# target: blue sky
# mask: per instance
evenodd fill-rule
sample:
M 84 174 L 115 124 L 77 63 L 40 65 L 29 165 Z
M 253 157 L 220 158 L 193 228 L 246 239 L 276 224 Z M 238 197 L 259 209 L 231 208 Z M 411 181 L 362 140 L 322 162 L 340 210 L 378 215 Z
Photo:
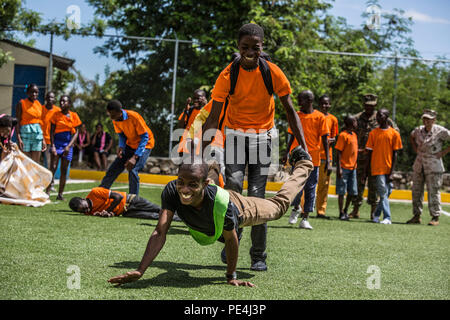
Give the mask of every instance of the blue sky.
M 378 0 L 382 11 L 391 11 L 395 8 L 403 9 L 406 15 L 412 17 L 414 22 L 411 35 L 415 43 L 415 47 L 424 58 L 434 58 L 438 56 L 450 59 L 450 18 L 447 18 L 447 14 L 450 10 L 450 0 Z M 54 38 L 54 53 L 67 56 L 76 60 L 75 66 L 85 77 L 93 79 L 97 73 L 102 77 L 106 64 L 113 70 L 126 67 L 112 58 L 105 58 L 93 53 L 93 48 L 104 43 L 101 39 L 86 37 L 73 37 L 66 41 L 61 38 Z M 63 21 L 67 13 L 67 8 L 72 5 L 77 5 L 80 9 L 81 24 L 86 23 L 93 19 L 94 10 L 83 0 L 26 0 L 25 7 L 42 13 L 44 23 L 52 20 Z M 344 17 L 351 26 L 359 27 L 366 21 L 360 16 L 367 8 L 366 0 L 337 0 L 332 2 L 333 8 L 328 12 L 334 15 Z M 32 37 L 36 39 L 36 48 L 49 51 L 49 36 L 40 36 L 36 34 Z

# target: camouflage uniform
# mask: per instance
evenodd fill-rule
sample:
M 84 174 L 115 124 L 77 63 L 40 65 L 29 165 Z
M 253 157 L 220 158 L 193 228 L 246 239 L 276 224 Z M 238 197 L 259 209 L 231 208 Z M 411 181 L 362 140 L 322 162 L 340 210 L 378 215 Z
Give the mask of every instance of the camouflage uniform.
M 353 212 L 356 213 L 363 202 L 363 197 L 366 181 L 362 181 L 361 177 L 364 176 L 365 170 L 365 165 L 367 160 L 368 154 L 365 150 L 366 145 L 370 131 L 379 127 L 376 118 L 377 111 L 375 109 L 373 113 L 370 117 L 364 111 L 359 113 L 354 116 L 357 121 L 357 127 L 356 131 L 358 140 L 358 149 L 359 149 L 357 161 L 357 172 L 358 194 L 353 200 Z M 376 191 L 376 178 L 370 175 L 367 177 L 368 183 L 368 197 L 367 202 L 371 205 L 373 210 L 377 205 L 379 200 Z M 377 96 L 369 94 L 364 96 L 366 101 L 372 101 L 375 106 Z M 399 132 L 399 129 L 395 123 L 389 117 L 388 121 L 389 125 Z
M 443 142 L 450 140 L 450 131 L 444 127 L 434 124 L 430 132 L 426 131 L 424 126 L 420 126 L 412 131 L 411 136 L 414 140 L 417 146 L 417 156 L 413 166 L 413 185 L 412 189 L 413 207 L 413 214 L 418 217 L 421 215 L 423 207 L 424 189 L 425 183 L 428 191 L 428 205 L 431 217 L 439 217 L 441 212 L 440 193 L 440 189 L 442 185 L 442 180 L 444 169 L 442 158 L 438 158 L 436 154 L 442 151 Z

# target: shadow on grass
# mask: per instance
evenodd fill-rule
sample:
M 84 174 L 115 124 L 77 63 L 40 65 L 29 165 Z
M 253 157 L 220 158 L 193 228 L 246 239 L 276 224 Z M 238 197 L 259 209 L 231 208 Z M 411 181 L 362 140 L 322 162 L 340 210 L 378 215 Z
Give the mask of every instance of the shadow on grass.
M 224 275 L 226 269 L 226 265 L 202 265 L 182 263 L 162 261 L 154 261 L 147 272 L 147 274 L 151 273 L 151 268 L 157 268 L 166 270 L 166 272 L 149 279 L 142 279 L 135 282 L 116 286 L 116 288 L 127 289 L 142 289 L 153 286 L 165 287 L 188 288 L 195 288 L 207 285 L 223 285 L 226 281 Z M 123 261 L 108 267 L 114 268 L 135 270 L 139 266 L 139 262 L 133 261 Z M 191 275 L 189 271 L 193 271 L 202 270 L 215 270 L 219 273 L 217 277 L 196 277 Z M 243 280 L 252 278 L 255 275 L 241 271 L 237 271 L 238 278 Z

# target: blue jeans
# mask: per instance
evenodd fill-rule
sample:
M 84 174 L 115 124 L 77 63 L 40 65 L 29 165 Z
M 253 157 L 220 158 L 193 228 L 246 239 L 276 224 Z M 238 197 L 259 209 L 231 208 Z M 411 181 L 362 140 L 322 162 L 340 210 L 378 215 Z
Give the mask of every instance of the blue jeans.
M 301 197 L 305 191 L 304 213 L 310 213 L 314 211 L 315 203 L 316 192 L 316 188 L 318 181 L 319 171 L 318 171 L 320 167 L 315 166 L 313 170 L 308 178 L 304 187 L 297 195 L 292 202 L 292 206 L 299 207 L 301 202 Z
M 226 184 L 225 188 L 230 189 L 239 193 L 242 193 L 246 166 L 248 170 L 248 196 L 263 198 L 265 197 L 265 191 L 271 157 L 271 143 L 272 139 L 269 132 L 264 134 L 250 134 L 248 135 L 227 131 L 226 135 L 225 152 L 225 166 Z M 251 226 L 251 236 L 252 246 L 250 249 L 250 254 L 252 261 L 265 261 L 267 256 L 266 250 L 267 234 L 267 223 Z
M 134 154 L 136 150 L 132 148 L 127 145 L 123 153 L 121 158 L 117 157 L 108 169 L 99 187 L 110 189 L 112 185 L 118 176 L 122 173 L 125 168 L 125 164 Z M 129 193 L 139 195 L 139 183 L 140 179 L 138 173 L 140 171 L 143 169 L 149 156 L 151 152 L 151 149 L 145 149 L 142 155 L 138 159 L 133 169 L 129 173 Z
M 344 195 L 347 193 L 352 196 L 358 195 L 357 182 L 357 178 L 356 169 L 352 170 L 347 170 L 349 169 L 342 168 L 342 175 L 340 179 L 336 177 L 336 194 L 339 195 Z
M 389 175 L 375 175 L 376 180 L 376 184 L 377 192 L 380 198 L 379 202 L 374 213 L 374 217 L 379 217 L 383 211 L 383 219 L 387 219 L 391 220 L 391 215 L 389 201 L 389 197 L 392 191 L 393 185 L 388 179 Z

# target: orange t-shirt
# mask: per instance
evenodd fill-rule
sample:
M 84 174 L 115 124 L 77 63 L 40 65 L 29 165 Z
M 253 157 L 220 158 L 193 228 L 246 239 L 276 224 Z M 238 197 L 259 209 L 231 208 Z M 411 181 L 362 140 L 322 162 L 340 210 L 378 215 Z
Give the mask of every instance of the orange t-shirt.
M 193 108 L 189 117 L 187 120 L 187 123 L 185 129 L 189 129 L 195 118 L 202 108 L 198 109 L 197 108 Z M 179 120 L 183 120 L 184 115 L 185 117 L 184 110 L 180 115 L 178 119 Z
M 32 102 L 27 98 L 28 99 L 24 99 L 20 100 L 22 108 L 22 111 L 20 124 L 21 126 L 29 124 L 39 123 L 42 127 L 42 117 L 43 107 L 37 99 Z
M 86 198 L 92 200 L 92 208 L 89 214 L 92 215 L 97 212 L 100 212 L 107 209 L 113 201 L 110 197 L 111 190 L 105 188 L 99 187 L 94 187 L 91 191 Z M 119 204 L 115 208 L 113 211 L 116 215 L 120 215 L 123 211 L 126 203 L 127 196 L 125 192 L 113 191 L 120 194 L 124 197 Z
M 325 115 L 325 119 L 330 130 L 330 133 L 329 138 L 333 138 L 337 136 L 338 134 L 338 119 L 333 115 L 329 113 Z M 320 159 L 325 159 L 325 152 L 323 148 L 323 144 L 321 142 L 320 147 Z M 329 150 L 329 155 L 331 161 L 332 159 L 332 148 L 330 145 Z
M 269 130 L 274 126 L 275 104 L 273 96 L 269 95 L 267 90 L 259 67 L 251 71 L 247 71 L 241 67 L 240 68 L 234 94 L 230 96 L 225 119 L 224 126 L 233 129 L 253 129 L 257 131 L 262 130 Z M 220 74 L 215 83 L 212 93 L 212 99 L 219 102 L 224 102 L 229 94 L 230 86 L 230 71 L 232 63 L 230 63 Z M 279 67 L 267 60 L 270 69 L 274 91 L 279 97 L 285 96 L 292 92 L 288 79 Z
M 125 110 L 128 116 L 127 120 L 119 121 L 113 121 L 114 127 L 116 133 L 123 133 L 127 139 L 126 144 L 132 148 L 137 149 L 139 145 L 141 138 L 140 136 L 143 134 L 148 133 L 148 141 L 145 149 L 153 149 L 155 142 L 154 137 L 152 132 L 145 122 L 142 116 L 138 113 L 134 111 L 130 110 Z
M 352 170 L 356 169 L 357 165 L 358 147 L 358 143 L 357 134 L 354 132 L 349 133 L 346 129 L 338 135 L 336 146 L 335 144 L 335 149 L 341 151 L 340 163 L 341 167 L 345 169 Z
M 321 111 L 315 110 L 311 114 L 306 114 L 300 111 L 297 112 L 300 119 L 304 134 L 305 141 L 314 166 L 320 166 L 320 147 L 322 143 L 322 136 L 330 133 L 325 117 Z M 299 145 L 298 141 L 295 138 L 291 146 L 290 151 Z M 289 126 L 288 131 L 289 134 L 294 134 Z
M 377 128 L 372 130 L 369 134 L 368 140 L 366 145 L 366 149 L 372 150 L 371 163 L 371 175 L 383 175 L 390 174 L 392 166 L 393 151 L 402 149 L 402 143 L 400 135 L 396 130 L 391 127 L 385 129 Z
M 42 109 L 43 110 L 42 115 L 42 120 L 43 124 L 42 127 L 44 139 L 47 145 L 51 143 L 50 136 L 51 123 L 50 121 L 53 116 L 56 112 L 61 111 L 61 109 L 53 104 L 53 108 L 49 111 L 44 105 Z
M 70 131 L 72 135 L 76 133 L 76 128 L 82 124 L 81 120 L 76 112 L 69 111 L 69 115 L 65 115 L 62 111 L 58 111 L 53 114 L 53 115 L 50 120 L 51 123 L 55 125 L 55 133 Z

